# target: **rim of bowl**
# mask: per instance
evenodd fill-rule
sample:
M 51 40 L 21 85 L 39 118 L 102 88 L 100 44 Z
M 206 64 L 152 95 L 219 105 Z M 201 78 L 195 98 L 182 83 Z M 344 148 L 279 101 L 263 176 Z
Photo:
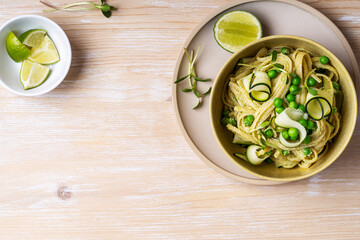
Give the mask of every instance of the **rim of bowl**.
M 297 177 L 277 178 L 265 176 L 252 171 L 237 162 L 233 158 L 225 149 L 222 143 L 219 139 L 216 133 L 214 125 L 213 113 L 214 95 L 212 90 L 209 104 L 210 110 L 210 118 L 212 130 L 218 144 L 222 150 L 227 156 L 232 161 L 243 170 L 255 176 L 268 180 L 275 181 L 288 182 L 300 180 L 310 177 L 324 170 L 336 160 L 340 156 L 347 146 L 352 136 L 355 129 L 357 118 L 356 114 L 353 120 L 351 126 L 350 134 L 346 135 L 346 144 L 342 145 L 339 149 L 336 154 L 332 155 L 332 159 L 328 161 L 321 165 L 318 169 L 306 174 Z M 355 87 L 352 79 L 349 73 L 346 68 L 343 64 L 330 50 L 318 43 L 314 41 L 307 38 L 302 37 L 293 35 L 272 35 L 274 36 L 269 36 L 258 39 L 248 44 L 232 55 L 224 64 L 217 75 L 214 83 L 213 88 L 223 87 L 223 83 L 220 87 L 218 79 L 224 74 L 225 68 L 234 58 L 238 58 L 238 55 L 246 49 L 261 42 L 279 38 L 286 38 L 299 40 L 307 42 L 312 44 L 324 51 L 330 56 L 338 61 L 346 76 L 350 84 L 351 91 L 354 104 L 353 105 L 353 109 L 356 113 L 357 109 L 357 99 Z
M 15 17 L 5 22 L 0 28 L 0 32 L 8 25 L 20 19 L 27 18 L 33 18 L 37 19 L 41 21 L 45 21 L 55 26 L 56 30 L 62 35 L 63 35 L 65 39 L 65 43 L 64 44 L 68 46 L 69 51 L 68 52 L 69 56 L 69 60 L 68 60 L 66 65 L 65 66 L 65 70 L 63 73 L 54 84 L 54 86 L 49 88 L 44 89 L 43 91 L 31 93 L 32 92 L 26 93 L 17 91 L 12 88 L 10 88 L 0 77 L 0 84 L 6 89 L 15 94 L 23 96 L 37 96 L 45 94 L 53 90 L 60 85 L 60 84 L 66 77 L 69 71 L 71 65 L 72 57 L 72 51 L 70 42 L 65 32 L 64 31 L 57 23 L 50 19 L 46 17 L 34 14 L 25 14 L 27 15 L 23 15 Z

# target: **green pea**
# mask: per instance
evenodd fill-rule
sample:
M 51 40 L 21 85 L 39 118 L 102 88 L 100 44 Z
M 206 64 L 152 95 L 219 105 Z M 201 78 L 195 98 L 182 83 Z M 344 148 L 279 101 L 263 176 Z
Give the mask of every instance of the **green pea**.
M 295 141 L 299 138 L 297 137 L 290 137 L 291 142 L 292 141 Z
M 302 150 L 305 156 L 309 156 L 311 153 L 312 152 L 310 148 L 305 148 Z
M 286 97 L 286 98 L 288 102 L 295 101 L 295 95 L 291 94 L 288 94 Z
M 295 128 L 290 128 L 288 131 L 288 133 L 291 139 L 292 138 L 297 138 L 299 133 L 297 129 Z
M 244 120 L 244 122 L 245 126 L 250 127 L 252 124 L 254 120 L 254 116 L 252 115 L 248 115 Z
M 277 107 L 282 107 L 283 103 L 282 99 L 278 98 L 275 98 L 273 102 L 274 106 Z
M 295 101 L 291 101 L 289 104 L 289 107 L 292 108 L 297 109 L 298 105 Z
M 317 81 L 313 78 L 309 78 L 307 82 L 307 85 L 310 87 L 312 87 L 316 85 Z
M 320 62 L 323 64 L 327 64 L 329 62 L 329 58 L 326 56 L 324 55 L 320 57 Z
M 314 122 L 309 120 L 307 123 L 306 129 L 310 130 L 314 128 L 315 123 Z
M 311 137 L 310 136 L 306 136 L 304 140 L 303 141 L 304 144 L 309 144 L 311 141 Z
M 292 94 L 296 95 L 298 92 L 299 91 L 299 87 L 296 85 L 291 85 L 289 90 L 291 94 Z
M 286 55 L 290 53 L 290 50 L 288 48 L 284 47 L 282 47 L 281 50 L 280 50 L 282 54 Z
M 289 135 L 287 130 L 285 130 L 281 132 L 283 138 L 285 139 L 289 139 Z
M 299 85 L 301 81 L 300 78 L 296 78 L 298 77 L 292 79 L 292 84 L 295 85 Z
M 249 121 L 250 122 L 252 123 L 254 120 L 254 116 L 253 115 L 249 115 L 246 117 Z
M 265 131 L 266 138 L 271 138 L 273 135 L 273 131 L 270 129 L 269 129 Z
M 300 104 L 298 107 L 298 109 L 299 109 L 303 112 L 305 113 L 306 111 L 306 109 L 304 105 Z
M 287 150 L 282 150 L 282 154 L 285 156 L 290 154 L 291 153 Z
M 267 73 L 269 77 L 270 78 L 274 78 L 275 77 L 277 73 L 276 70 L 269 70 L 271 71 L 267 71 L 269 72 Z
M 298 122 L 303 126 L 306 128 L 307 126 L 307 120 L 303 119 L 300 119 Z
M 284 107 L 280 106 L 282 107 L 277 107 L 275 108 L 275 112 L 279 114 L 284 111 Z
M 333 82 L 333 85 L 334 89 L 339 90 L 340 89 L 340 85 L 336 82 Z

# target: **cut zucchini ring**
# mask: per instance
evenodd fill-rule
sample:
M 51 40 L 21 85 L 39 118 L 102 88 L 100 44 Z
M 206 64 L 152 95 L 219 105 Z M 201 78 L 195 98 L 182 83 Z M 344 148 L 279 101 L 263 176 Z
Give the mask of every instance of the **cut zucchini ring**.
M 258 165 L 262 163 L 267 157 L 268 156 L 260 157 L 257 154 L 257 153 L 260 149 L 261 151 L 261 147 L 257 145 L 251 145 L 247 148 L 246 153 L 246 157 L 249 163 L 251 163 L 253 165 Z
M 321 119 L 330 115 L 332 111 L 332 105 L 329 103 L 333 102 L 333 94 L 330 92 L 332 91 L 320 90 L 321 89 L 317 90 L 318 94 L 318 95 L 315 96 L 309 93 L 307 95 L 305 107 L 307 112 L 312 119 L 316 120 L 321 120 Z
M 271 90 L 271 84 L 270 79 L 266 73 L 264 72 L 256 72 L 247 76 L 242 79 L 243 83 L 251 98 L 259 102 L 264 102 L 268 100 L 269 100 L 272 91 Z
M 286 128 L 296 128 L 299 132 L 299 141 L 295 142 L 291 142 L 287 141 L 280 133 L 280 143 L 281 143 L 286 147 L 290 148 L 294 148 L 298 146 L 302 143 L 306 136 L 307 135 L 305 127 L 301 125 L 298 121 L 302 118 L 303 114 L 301 110 L 290 108 L 286 108 L 285 110 L 278 115 L 275 119 L 275 124 L 281 127 Z
M 270 93 L 265 91 L 251 91 L 250 93 L 250 97 L 255 100 L 259 102 L 264 102 L 268 100 L 269 100 L 270 96 Z

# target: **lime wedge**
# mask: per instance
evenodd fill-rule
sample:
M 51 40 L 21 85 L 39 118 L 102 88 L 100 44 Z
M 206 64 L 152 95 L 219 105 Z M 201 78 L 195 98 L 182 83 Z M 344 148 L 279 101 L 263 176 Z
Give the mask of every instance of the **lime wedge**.
M 29 30 L 19 36 L 19 41 L 27 46 L 32 47 L 34 47 L 41 43 L 45 36 L 46 32 L 45 30 L 37 29 L 31 29 L 33 30 Z
M 248 12 L 244 11 L 236 10 L 227 13 L 221 16 L 214 26 L 214 35 L 215 39 L 220 46 L 226 50 L 233 53 L 237 51 L 242 47 L 251 42 L 262 37 L 262 29 L 261 24 L 257 18 L 252 14 Z
M 32 48 L 30 55 L 28 59 L 34 62 L 42 64 L 53 64 L 59 61 L 60 59 L 58 52 L 54 44 L 50 38 L 46 35 L 40 44 Z
M 19 62 L 25 59 L 29 56 L 30 52 L 30 51 L 26 46 L 22 44 L 12 31 L 8 34 L 6 41 L 6 48 L 9 55 L 14 61 Z
M 20 72 L 20 80 L 25 90 L 37 87 L 43 83 L 47 78 L 50 72 L 50 68 L 34 62 L 28 60 L 24 60 L 22 64 Z

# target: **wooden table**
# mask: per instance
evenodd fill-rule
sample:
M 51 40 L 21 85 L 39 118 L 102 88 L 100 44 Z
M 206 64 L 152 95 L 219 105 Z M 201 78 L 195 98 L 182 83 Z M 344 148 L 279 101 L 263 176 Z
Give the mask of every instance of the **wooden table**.
M 109 20 L 96 11 L 71 13 L 65 12 L 41 13 L 44 8 L 37 0 L 0 0 L 0 25 L 13 17 L 25 14 L 38 14 L 51 18 L 65 30 L 72 44 L 73 56 L 71 69 L 66 79 L 57 89 L 41 97 L 17 97 L 1 87 L 0 92 L 1 119 L 0 124 L 0 190 L 0 239 L 213 239 L 360 239 L 360 131 L 358 127 L 347 150 L 352 153 L 337 161 L 323 172 L 305 180 L 277 186 L 255 186 L 233 181 L 217 173 L 197 158 L 182 136 L 176 119 L 171 98 L 172 76 L 178 54 L 189 33 L 203 18 L 229 0 L 138 0 L 108 1 L 119 9 Z M 360 61 L 360 1 L 304 0 L 309 4 L 327 15 L 345 34 Z M 64 4 L 73 1 L 59 0 L 55 4 Z

